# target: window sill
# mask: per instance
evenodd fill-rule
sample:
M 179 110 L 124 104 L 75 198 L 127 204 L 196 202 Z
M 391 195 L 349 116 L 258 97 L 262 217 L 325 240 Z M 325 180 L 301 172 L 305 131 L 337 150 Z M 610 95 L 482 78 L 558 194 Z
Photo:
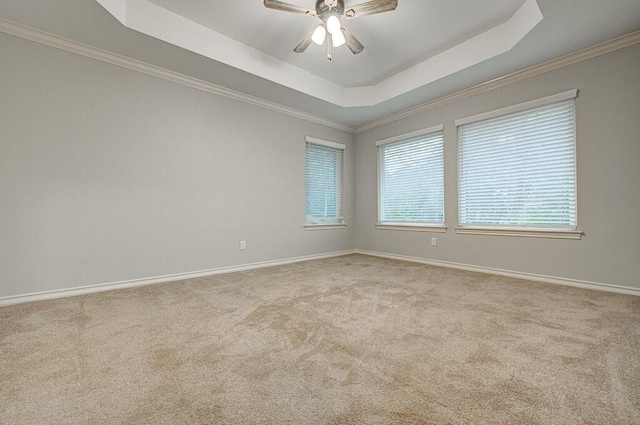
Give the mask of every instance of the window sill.
M 542 229 L 489 228 L 456 227 L 456 234 L 472 234 L 479 235 L 500 236 L 523 237 L 546 238 L 568 239 L 579 240 L 582 238 L 583 232 L 578 230 L 564 230 Z
M 446 233 L 448 227 L 437 225 L 422 225 L 400 224 L 377 224 L 376 227 L 379 230 L 409 231 L 420 232 L 427 232 Z
M 342 223 L 332 223 L 328 224 L 305 224 L 303 228 L 307 231 L 322 230 L 330 230 L 343 229 L 347 227 L 347 225 Z

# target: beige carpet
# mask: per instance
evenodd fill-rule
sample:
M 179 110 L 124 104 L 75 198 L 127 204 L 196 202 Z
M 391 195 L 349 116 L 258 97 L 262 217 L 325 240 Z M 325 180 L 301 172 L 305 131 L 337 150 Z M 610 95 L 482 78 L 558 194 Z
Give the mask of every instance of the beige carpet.
M 640 298 L 556 286 L 357 255 L 342 257 L 145 287 L 0 308 L 0 423 L 7 424 L 560 424 L 640 424 Z

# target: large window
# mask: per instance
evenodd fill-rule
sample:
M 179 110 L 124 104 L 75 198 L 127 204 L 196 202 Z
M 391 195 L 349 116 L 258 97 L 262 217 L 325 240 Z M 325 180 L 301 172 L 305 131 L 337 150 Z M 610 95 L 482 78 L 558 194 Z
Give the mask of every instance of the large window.
M 378 212 L 379 228 L 403 228 L 433 230 L 438 227 L 444 229 L 444 186 L 443 163 L 443 127 L 439 126 L 410 134 L 378 142 Z
M 576 172 L 576 150 L 575 99 L 578 91 L 571 91 L 521 105 L 456 121 L 458 128 L 458 185 L 459 231 L 464 234 L 466 229 L 483 230 L 487 233 L 512 230 L 514 234 L 529 231 L 531 236 L 549 236 L 553 232 L 564 231 L 563 237 L 577 237 Z
M 345 145 L 307 137 L 305 161 L 306 179 L 306 228 L 339 227 L 344 227 L 343 210 L 343 169 Z

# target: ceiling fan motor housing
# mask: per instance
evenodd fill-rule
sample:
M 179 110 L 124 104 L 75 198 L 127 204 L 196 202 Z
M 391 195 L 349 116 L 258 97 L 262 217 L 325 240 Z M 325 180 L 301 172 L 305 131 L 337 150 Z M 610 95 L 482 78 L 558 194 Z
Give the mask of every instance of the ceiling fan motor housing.
M 330 7 L 327 3 L 331 4 L 331 1 L 321 0 L 316 0 L 316 4 L 315 7 L 317 16 L 324 21 L 332 14 L 336 14 L 339 16 L 343 15 L 344 11 L 344 0 L 333 0 L 334 5 Z

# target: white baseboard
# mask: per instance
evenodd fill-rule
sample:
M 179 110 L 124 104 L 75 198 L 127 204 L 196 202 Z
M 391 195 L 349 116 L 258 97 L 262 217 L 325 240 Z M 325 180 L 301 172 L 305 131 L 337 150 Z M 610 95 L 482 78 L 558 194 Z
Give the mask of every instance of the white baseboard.
M 282 265 L 306 261 L 322 259 L 352 254 L 356 252 L 354 249 L 334 252 L 261 262 L 252 263 L 243 265 L 223 267 L 193 272 L 188 272 L 148 278 L 135 279 L 124 281 L 100 284 L 56 290 L 4 297 L 0 297 L 0 307 L 10 305 L 28 302 L 54 299 L 128 288 L 189 279 L 214 275 Z
M 135 287 L 208 276 L 275 266 L 347 255 L 355 253 L 383 258 L 406 261 L 435 266 L 509 277 L 559 285 L 623 294 L 640 296 L 640 289 L 593 282 L 547 276 L 458 263 L 407 256 L 374 251 L 356 249 L 335 252 L 253 263 L 242 265 L 223 267 L 207 270 L 174 274 L 162 276 L 63 289 L 5 297 L 0 297 L 0 307 L 34 301 L 47 300 Z
M 627 287 L 565 278 L 554 277 L 529 273 L 511 271 L 494 268 L 428 259 L 380 252 L 356 249 L 356 253 L 390 259 L 406 261 L 441 267 L 452 268 L 462 270 L 503 276 L 551 284 L 576 287 L 586 289 L 640 296 L 640 288 Z

